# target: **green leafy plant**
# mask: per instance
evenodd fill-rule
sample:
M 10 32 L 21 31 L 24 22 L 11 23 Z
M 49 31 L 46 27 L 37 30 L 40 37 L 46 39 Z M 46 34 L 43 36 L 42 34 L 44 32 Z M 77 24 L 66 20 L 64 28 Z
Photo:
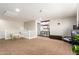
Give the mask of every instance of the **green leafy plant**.
M 79 45 L 72 45 L 72 51 L 77 54 L 79 54 Z M 79 42 L 79 34 L 75 34 L 73 37 L 73 41 L 74 40 L 77 42 Z
M 73 39 L 77 41 L 79 41 L 79 34 L 77 34 L 73 36 Z
M 79 45 L 73 45 L 72 47 L 72 51 L 77 54 L 79 54 Z

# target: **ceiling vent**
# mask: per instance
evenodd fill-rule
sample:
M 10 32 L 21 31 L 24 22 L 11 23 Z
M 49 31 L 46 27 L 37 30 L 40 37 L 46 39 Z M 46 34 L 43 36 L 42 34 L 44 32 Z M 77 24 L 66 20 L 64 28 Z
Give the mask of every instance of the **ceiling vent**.
M 17 13 L 15 12 L 9 11 L 5 11 L 4 10 L 3 15 L 7 16 L 11 16 L 12 17 L 17 16 Z

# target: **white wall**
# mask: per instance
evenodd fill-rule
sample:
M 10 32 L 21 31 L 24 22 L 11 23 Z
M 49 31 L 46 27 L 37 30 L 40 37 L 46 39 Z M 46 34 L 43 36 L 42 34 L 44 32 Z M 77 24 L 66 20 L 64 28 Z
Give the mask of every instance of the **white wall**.
M 4 31 L 13 32 L 14 33 L 15 32 L 19 32 L 24 30 L 24 22 L 11 19 L 0 19 L 0 31 Z
M 17 20 L 9 19 L 3 19 L 5 18 L 2 19 L 1 17 L 0 22 L 0 32 L 6 32 L 15 33 L 22 32 L 24 37 L 29 38 L 29 39 L 37 37 L 37 28 L 36 30 L 37 25 L 35 20 L 25 22 Z
M 24 22 L 24 28 L 27 33 L 28 31 L 28 35 L 26 36 L 29 36 L 29 39 L 34 38 L 38 37 L 37 36 L 37 28 L 36 30 L 37 25 L 35 20 L 31 20 L 31 21 Z
M 30 38 L 36 38 L 37 36 L 37 21 L 33 20 L 25 22 L 15 20 L 7 19 L 0 19 L 0 31 L 4 31 L 13 32 L 18 32 L 26 30 L 24 31 L 28 33 L 27 36 L 31 35 L 30 36 Z M 72 30 L 74 24 L 76 24 L 76 17 L 67 17 L 69 18 L 55 19 L 51 19 L 50 22 L 50 34 L 53 35 L 70 35 L 71 34 L 71 30 Z M 62 23 L 59 25 L 57 25 L 57 23 Z
M 71 35 L 71 30 L 73 29 L 73 25 L 76 24 L 76 17 L 67 17 L 69 18 L 56 19 L 54 19 L 50 20 L 50 34 L 53 35 L 63 35 L 61 36 L 68 35 L 66 36 Z M 62 23 L 59 25 L 57 25 L 57 23 Z
M 30 31 L 36 30 L 35 29 L 35 21 L 34 20 L 30 21 L 24 22 L 24 26 L 25 30 Z

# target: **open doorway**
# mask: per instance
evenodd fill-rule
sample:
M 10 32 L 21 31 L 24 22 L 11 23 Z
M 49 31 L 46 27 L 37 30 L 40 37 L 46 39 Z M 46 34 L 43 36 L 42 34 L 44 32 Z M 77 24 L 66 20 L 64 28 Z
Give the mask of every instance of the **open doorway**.
M 39 23 L 37 23 L 37 35 L 40 36 L 41 28 L 41 24 Z
M 44 37 L 49 36 L 50 32 L 49 20 L 42 20 L 44 21 L 40 21 L 40 23 L 37 23 L 37 30 L 38 36 L 46 36 Z

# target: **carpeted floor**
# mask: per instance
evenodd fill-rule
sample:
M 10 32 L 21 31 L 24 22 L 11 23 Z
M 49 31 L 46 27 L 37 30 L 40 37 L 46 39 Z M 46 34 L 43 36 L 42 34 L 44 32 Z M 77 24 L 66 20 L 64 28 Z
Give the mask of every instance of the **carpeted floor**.
M 63 41 L 58 40 L 54 39 L 50 39 L 45 37 L 40 37 L 33 39 L 29 40 L 27 39 L 23 39 L 9 40 L 0 40 L 0 54 L 3 55 L 73 55 L 72 48 L 71 50 L 71 45 Z

